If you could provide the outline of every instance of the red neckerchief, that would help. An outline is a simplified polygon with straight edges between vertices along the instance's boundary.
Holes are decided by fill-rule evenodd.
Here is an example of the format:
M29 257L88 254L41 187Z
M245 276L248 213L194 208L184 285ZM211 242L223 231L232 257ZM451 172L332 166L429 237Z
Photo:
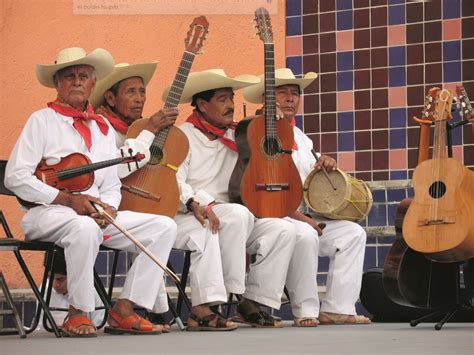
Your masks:
M296 126L296 122L295 117L292 117L290 123L292 127L295 127ZM293 150L298 150L298 147L295 139L294 138Z
M91 105L89 103L84 113L79 111L72 107L59 101L57 98L54 102L50 102L46 105L60 114L68 117L72 117L74 120L73 126L83 138L89 151L93 143L92 142L91 133L89 127L82 122L92 119L97 123L100 130L102 134L107 135L109 127L105 121L103 117L95 114Z
M222 129L214 126L207 122L203 117L198 111L194 110L192 114L188 117L186 121L192 124L199 130L205 134L208 133L215 135L223 144L233 151L237 152L237 148L236 143L232 140L224 136L228 129L235 130L237 123L233 121L230 126L226 129Z
M128 126L126 122L125 122L121 119L108 107L102 105L95 110L96 114L99 114L105 117L106 117L109 122L114 128L114 129L123 134L127 134L128 128Z

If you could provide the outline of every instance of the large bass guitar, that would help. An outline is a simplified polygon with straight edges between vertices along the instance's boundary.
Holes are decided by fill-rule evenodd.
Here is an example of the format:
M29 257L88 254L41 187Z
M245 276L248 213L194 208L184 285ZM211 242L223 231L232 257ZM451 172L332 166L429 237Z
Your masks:
M122 180L122 198L120 209L164 215L174 217L179 206L179 190L176 178L177 170L187 155L189 147L189 143L184 133L173 125L156 133L154 141L150 149L151 157L149 162L143 167ZM174 107L178 105L195 56L201 50L208 31L208 21L202 16L194 19L187 34L185 51L170 90L164 104L165 108ZM148 119L141 119L131 125L127 134L127 138L135 138L147 125Z
M435 124L433 158L418 165L413 174L414 198L408 210L403 223L403 235L408 246L416 251L423 253L430 259L440 262L453 262L466 260L474 256L474 172L468 169L455 159L447 157L446 144L446 121L451 116L452 94L447 90L441 90L435 100Z
M260 39L264 42L265 79L265 102L264 115L239 122L235 133L239 156L238 161L230 180L229 189L229 197L232 202L243 202L256 217L282 217L287 216L296 210L302 199L302 182L291 156L293 144L293 129L286 119L276 120L275 88L274 47L270 17L266 8L258 8L255 13L255 18Z

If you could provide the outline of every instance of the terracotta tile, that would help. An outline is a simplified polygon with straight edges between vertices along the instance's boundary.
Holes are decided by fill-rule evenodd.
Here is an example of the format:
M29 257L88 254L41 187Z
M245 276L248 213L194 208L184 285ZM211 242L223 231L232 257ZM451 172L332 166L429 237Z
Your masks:
M386 68L383 68L379 69L372 69L372 88L388 87L388 69Z
M442 65L441 63L438 63L434 64L429 64L425 65L425 83L438 83L442 81Z
M319 52L318 46L318 42L319 36L317 35L306 35L302 37L303 39L303 50L304 54L317 53Z
M310 134L312 133L308 134L308 137L312 140L313 144L313 149L318 152L322 151L321 150L320 135L321 134Z
M388 29L388 46L395 46L404 45L406 42L406 25L400 25L396 26L389 26Z
M388 90L386 89L379 89L375 90L372 90L372 96L371 94L372 104L372 108L383 108L388 107Z
M474 37L474 30L468 26L474 26L474 21L468 21L467 19L463 19L462 24L462 31L461 30L461 19L454 19L452 20L447 20L443 21L442 27L443 37L442 35L444 41L449 40L456 40L461 38L465 38Z
M369 109L370 107L370 101L371 97L370 94L370 90L365 90L361 91L355 91L354 96L355 109L357 110L364 109Z
M334 52L336 49L336 40L335 33L333 32L331 33L326 33L320 34L320 39L319 37L320 45L320 51L321 53L330 52Z
M419 138L420 130L419 126L415 127L411 127L407 129L407 144L408 148L418 148L419 144Z
M421 43L423 42L423 24L411 24L406 26L406 40L408 44Z
M337 110L338 112L345 111L353 111L354 109L354 92L350 91L346 91L348 92L341 92L337 93Z
M321 125L321 132L335 132L337 129L337 117L335 113L328 113L324 114L321 114L321 121L320 119Z
M320 124L319 115L317 114L311 114L309 115L305 114L304 117L304 132L307 133L319 133L320 131Z
M386 26L387 24L387 7L374 7L372 8L371 9L371 15L370 13L371 19L371 27Z
M306 14L317 13L318 11L318 1L303 1L303 13Z
M407 108L407 118L408 116L407 126L412 127L418 127L419 125L413 118L413 117L422 118L422 116L423 104L416 106ZM408 98L410 98L409 94L408 96L407 94ZM407 88L407 92L408 90L410 88Z
M379 129L388 128L388 111L387 109L384 109L380 110L373 110L372 113L372 129ZM383 147L388 147L388 139L387 141L387 145ZM374 139L374 143L375 145L375 141Z
M370 150L371 148L371 132L369 131L363 131L357 132L356 130L355 135L355 146L356 150L360 151L363 150ZM369 170L367 169L357 168L357 170ZM371 164L369 163L368 163L369 166ZM369 161L370 162L370 158Z
M467 165L472 166L474 165L474 145L466 145L462 148L464 148L464 153L463 151L464 159L464 165L469 166Z
M413 3L406 3L406 19L407 23L422 22L423 20L423 4L421 3L415 3L411 2Z
M365 9L354 10L354 28L366 28L370 27L370 13L368 8L363 8Z
M302 17L303 24L302 28L303 30L303 34L310 34L317 33L319 32L318 27L318 17L317 13L312 15L306 15Z
M424 61L424 48L423 44L414 44L416 45L411 45L407 46L407 64L416 64L423 63Z
M372 166L374 170L384 170L388 169L389 165L389 157L388 150L376 150L378 151L373 151L372 156Z
M370 4L372 5L370 6L374 6L387 5L387 0L371 0Z
M387 171L375 171L372 173L373 179L373 181L384 181L389 179L389 172Z
M408 168L411 169L415 169L418 164L418 148L414 148L416 149L409 149L408 152ZM412 174L409 174L410 178L412 177Z
M328 94L321 94L321 111L324 112L335 112L336 110L336 93L330 93Z
M370 88L370 74L371 74L370 70L358 70L354 72L354 83L355 89L365 89Z
M462 80L463 82L470 81L474 80L474 60L467 60L462 62Z
M317 79L313 81L310 85L305 88L304 91L306 94L317 93L321 92L320 91L320 81L319 76Z
M286 46L286 55L289 56L297 56L302 54L302 43L301 36L297 36L293 37L287 37L285 42Z
M468 125L467 126L463 126L463 143L466 144L474 144L474 135L472 131L473 128Z
M370 50L356 50L358 51L354 51L354 69L357 69L370 68L370 60L371 62Z
M319 30L321 33L324 32L328 32L335 31L336 27L336 20L335 13L333 12L329 12L327 13L323 13L319 15L319 23L320 25Z
M377 48L371 50L371 66L372 68L381 67L386 67L388 62L388 57L387 48Z
M319 10L320 12L335 11L336 7L335 2L337 1L335 0L328 0L326 1L319 1ZM303 2L307 2L309 1L305 1ZM309 2L311 2L310 0Z
M409 85L422 84L424 79L423 75L424 71L423 69L423 65L411 65L407 66L407 85Z
M453 154L453 158L457 160L461 163L463 164L464 160L463 155L463 151L462 146L453 146L452 148Z
M386 27L383 27L379 28L372 28L371 31L371 41L372 47L377 47L386 46L387 44L387 29Z
M354 33L354 48L356 49L365 48L369 48L370 46L370 29L364 29L362 30L355 30Z
M319 95L317 94L312 94L310 95L305 95L304 98L304 105L303 103L304 109L304 113L307 114L314 113L318 113L319 111Z
M433 22L425 22L424 25L424 38L425 42L440 41L441 41L442 37L442 28L441 21L437 21Z
M337 134L335 133L324 133L322 134L321 135L321 150L323 153L332 152L336 152L337 150Z
M321 73L320 78L321 88L321 92L331 92L336 91L337 80L336 79L336 73Z
M462 17L473 16L474 16L474 6L472 6L472 3L468 1L461 1L462 11Z
M357 110L355 113L355 129L358 130L367 130L371 128L371 111L369 110Z
M353 0L353 6L354 8L369 7L370 4L370 0Z
M406 87L394 87L388 89L389 101L389 107L406 107L407 105L407 94Z
M336 54L334 53L330 53L326 54L321 54L320 57L320 67L321 73L335 72L337 63L336 58Z
M427 21L441 19L441 0L435 0L428 2L424 3L424 20Z
M353 30L349 30L347 31L340 31L336 32L336 50L339 51L349 51L354 49L354 34Z
M304 55L303 58L303 72L306 73L310 71L312 71L318 73L319 71L319 55L315 54L313 55Z
M407 102L408 106L419 106L424 104L425 93L426 93L424 86L420 86L413 86L407 87ZM419 113L418 111L417 116L417 117L421 118Z
M389 168L392 170L403 170L407 169L407 150L405 149L394 149L396 150L391 150L389 154Z
M337 157L338 167L339 165L340 169L348 173L351 172L355 171L355 153L353 152L340 152Z

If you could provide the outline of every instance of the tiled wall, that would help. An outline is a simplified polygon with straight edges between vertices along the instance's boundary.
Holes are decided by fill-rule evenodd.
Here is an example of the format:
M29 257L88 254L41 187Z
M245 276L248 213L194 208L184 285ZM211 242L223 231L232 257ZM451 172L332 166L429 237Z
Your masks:
M425 3L401 0L286 0L286 45L287 65L297 74L314 71L319 73L319 79L305 90L304 103L297 122L312 139L317 149L336 158L344 171L354 172L357 177L366 180L389 180L409 178L417 162L417 150L419 129L411 118L415 115L420 117L427 89L436 86L452 89L462 83L474 101L474 0L434 0ZM470 168L474 168L474 140L470 125L453 130L454 156ZM454 120L460 120L459 114L455 113Z

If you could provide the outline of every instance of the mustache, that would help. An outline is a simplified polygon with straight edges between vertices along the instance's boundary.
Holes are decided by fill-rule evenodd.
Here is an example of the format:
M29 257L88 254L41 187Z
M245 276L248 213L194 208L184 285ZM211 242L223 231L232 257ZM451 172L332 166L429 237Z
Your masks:
M226 111L223 115L226 116L234 113L234 109L230 109Z

